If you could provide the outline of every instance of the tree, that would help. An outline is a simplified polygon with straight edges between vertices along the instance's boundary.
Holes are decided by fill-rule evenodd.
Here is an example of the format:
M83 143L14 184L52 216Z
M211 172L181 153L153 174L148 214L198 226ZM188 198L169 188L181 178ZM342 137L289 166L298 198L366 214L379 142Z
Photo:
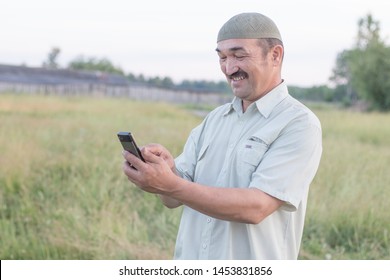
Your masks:
M336 88L334 90L334 95L339 96L345 95L343 98L335 98L342 100L344 104L349 105L353 104L357 102L358 98L356 91L353 89L351 81L352 78L351 75L350 63L352 52L351 50L345 50L337 55L336 61L336 65L333 69L333 74L329 79L336 84Z
M68 64L68 68L70 69L77 70L98 71L117 74L124 75L124 73L122 69L118 67L114 66L112 62L105 58L97 59L99 58L92 57L86 58L82 56L79 56Z
M358 97L370 103L371 107L381 110L390 110L390 49L380 37L380 25L369 13L365 18L360 19L358 23L358 29L357 40L354 48L350 50L345 50L338 55L335 68L331 78L338 86L345 85L349 93L356 92Z
M359 19L358 24L358 33L356 47L359 49L363 49L368 47L371 43L380 42L381 40L379 33L380 33L380 25L379 21L374 20L374 19L371 14L369 14L364 18Z
M46 61L44 61L42 66L46 68L56 69L59 68L59 65L57 61L59 55L61 51L60 48L56 47L53 47L49 53Z

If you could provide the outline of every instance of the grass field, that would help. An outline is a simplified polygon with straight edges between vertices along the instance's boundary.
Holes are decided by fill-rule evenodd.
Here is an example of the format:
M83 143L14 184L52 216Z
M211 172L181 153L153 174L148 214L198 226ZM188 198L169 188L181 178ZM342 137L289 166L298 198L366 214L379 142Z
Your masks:
M121 147L116 137L116 131L131 129L140 145L150 142L159 142L170 149L174 155L179 155L190 130L202 120L188 112L185 108L172 105L136 102L124 99L101 99L16 95L0 95L0 259L171 259L180 215L180 209L172 210L164 208L155 196L140 191L129 183L121 170L122 160ZM358 113L318 106L313 108L321 120L323 127L324 152L320 168L311 189L301 255L301 259L390 259L390 199L390 114Z

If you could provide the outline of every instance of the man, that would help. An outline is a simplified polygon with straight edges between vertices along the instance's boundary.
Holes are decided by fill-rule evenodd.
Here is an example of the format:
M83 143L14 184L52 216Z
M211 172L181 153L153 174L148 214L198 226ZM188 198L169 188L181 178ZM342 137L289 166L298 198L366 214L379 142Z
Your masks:
M217 108L211 112L199 126L192 131L181 155L174 161L169 151L160 145L148 145L141 150L146 163L124 151L125 163L123 169L129 180L147 192L159 194L164 204L171 208L184 205L175 251L175 259L297 259L302 236L309 186L317 170L322 152L321 129L320 122L310 110L290 96L281 75L284 50L279 30L271 19L259 13L244 13L235 16L225 23L218 33L217 48L221 69L232 89L235 96L232 102Z

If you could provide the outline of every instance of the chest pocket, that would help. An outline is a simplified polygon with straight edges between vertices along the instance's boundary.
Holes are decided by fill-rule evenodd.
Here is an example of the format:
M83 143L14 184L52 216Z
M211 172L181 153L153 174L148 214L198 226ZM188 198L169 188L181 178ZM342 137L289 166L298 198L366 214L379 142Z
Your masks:
M248 169L249 172L253 172L260 163L265 153L269 149L269 144L259 137L253 135L243 142L240 147L238 157L238 161L242 167Z
M197 157L197 161L199 161L203 159L209 146L209 143L204 144L202 147L201 147Z

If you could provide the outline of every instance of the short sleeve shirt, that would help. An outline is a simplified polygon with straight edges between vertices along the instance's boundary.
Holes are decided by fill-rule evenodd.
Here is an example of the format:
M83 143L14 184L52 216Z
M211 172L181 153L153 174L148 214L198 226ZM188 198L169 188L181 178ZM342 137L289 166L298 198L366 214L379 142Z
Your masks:
M187 180L210 186L225 188L256 188L283 201L284 205L258 224L247 224L216 219L184 206L175 249L175 259L297 259L301 242L309 187L318 168L322 151L321 125L317 117L305 106L289 95L287 88L284 82L263 97L250 105L243 114L241 99L235 97L232 102L219 107L209 113L202 123L192 131L182 153L175 161L178 173Z

